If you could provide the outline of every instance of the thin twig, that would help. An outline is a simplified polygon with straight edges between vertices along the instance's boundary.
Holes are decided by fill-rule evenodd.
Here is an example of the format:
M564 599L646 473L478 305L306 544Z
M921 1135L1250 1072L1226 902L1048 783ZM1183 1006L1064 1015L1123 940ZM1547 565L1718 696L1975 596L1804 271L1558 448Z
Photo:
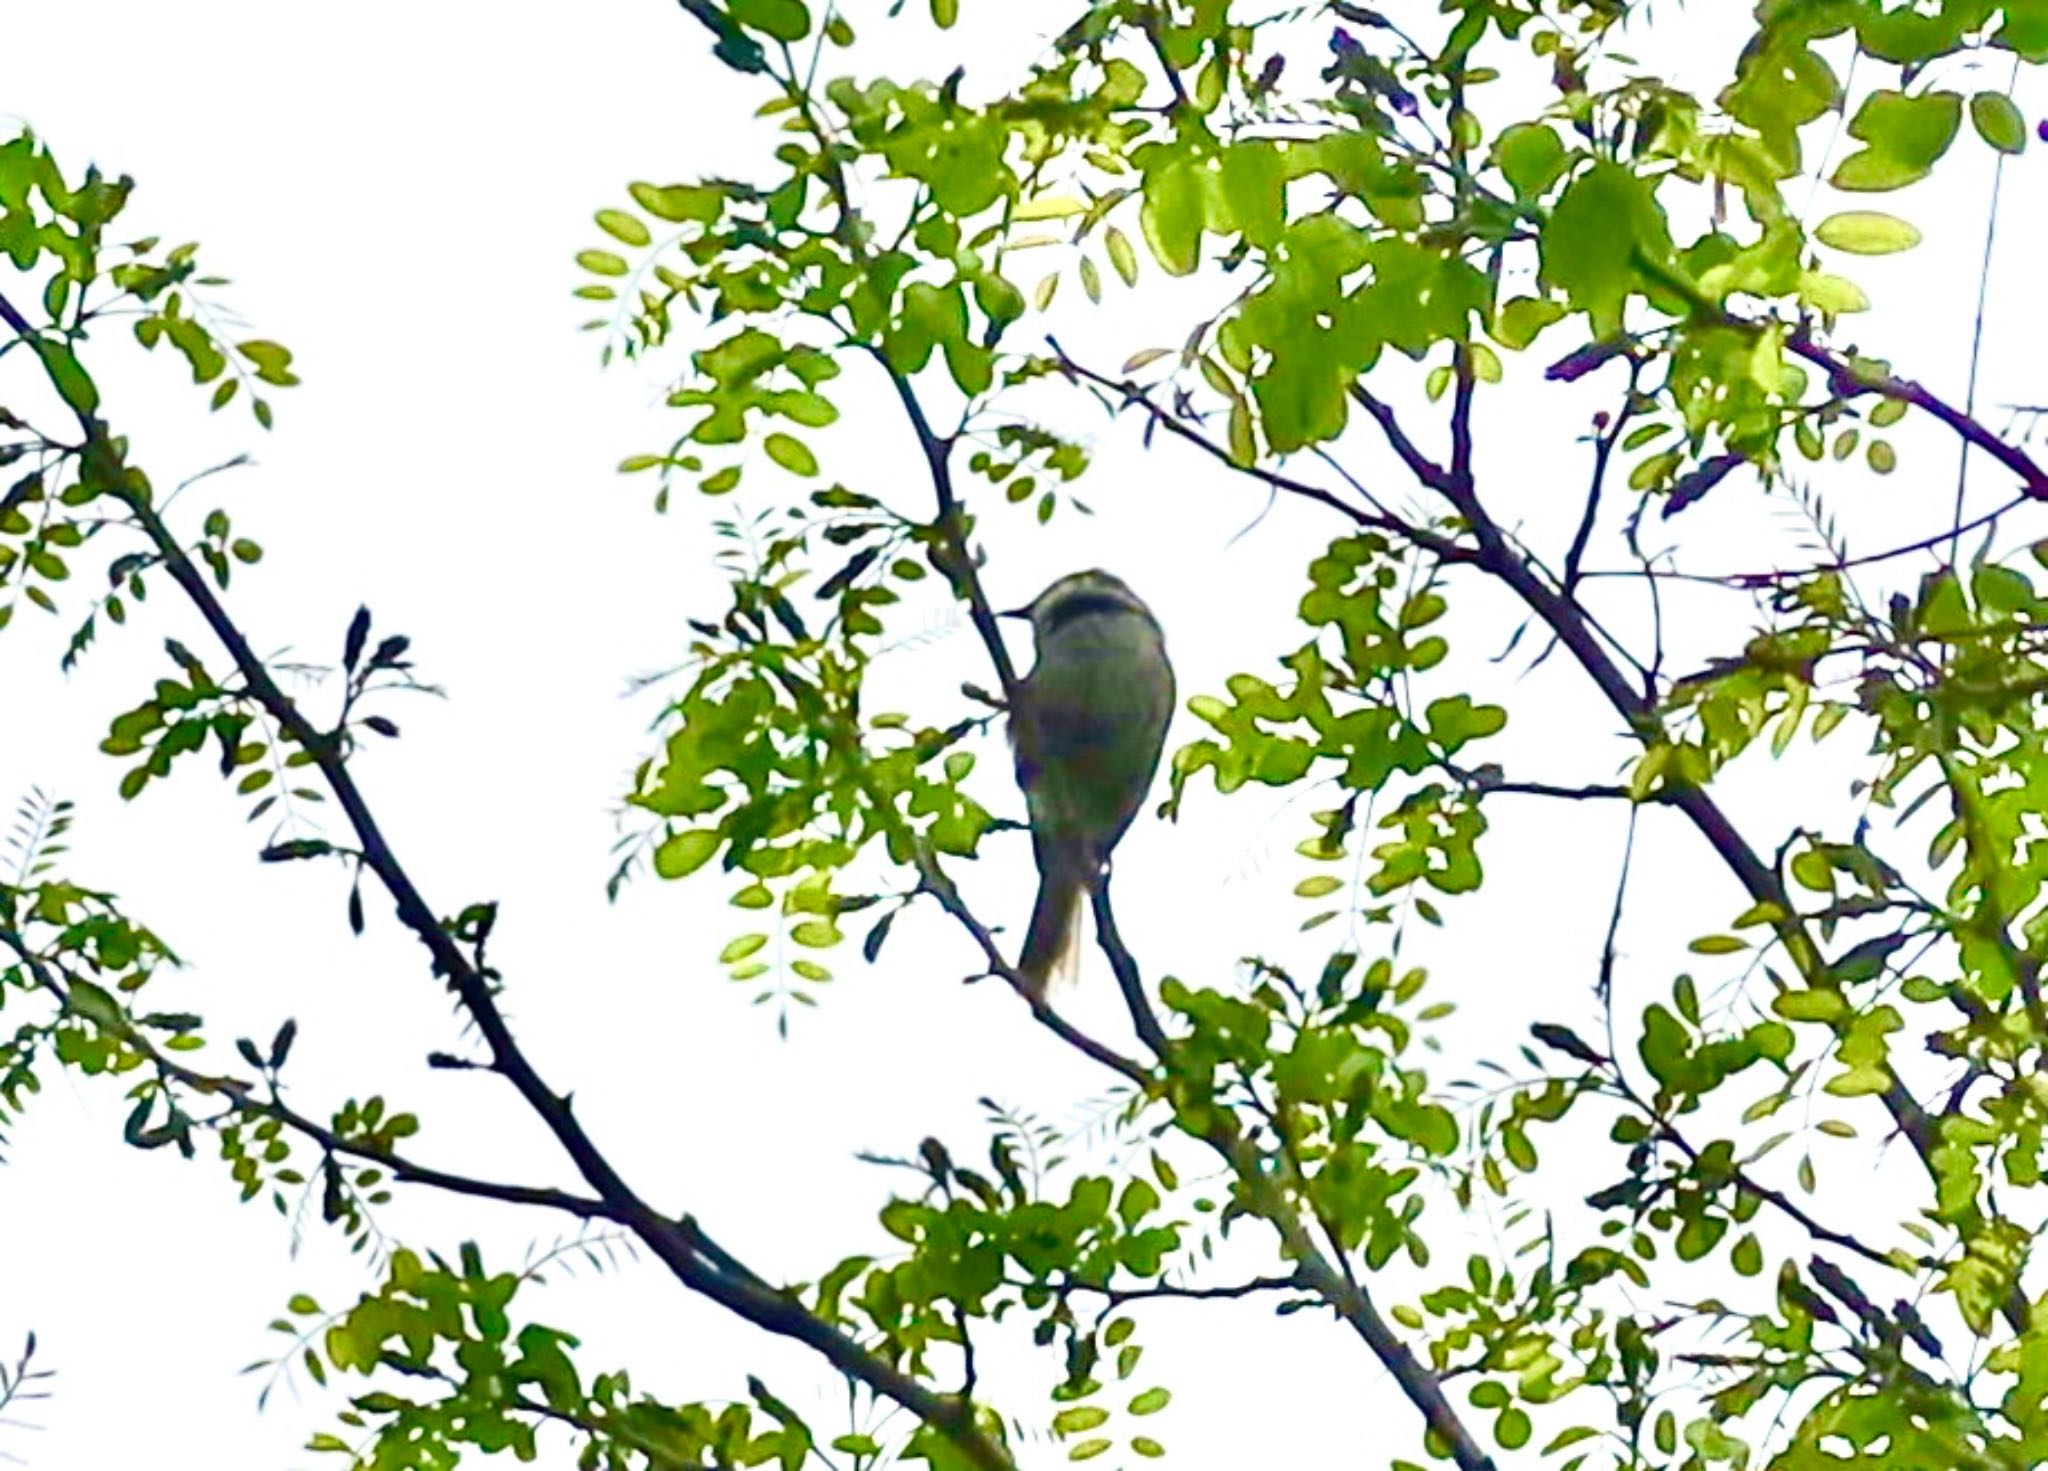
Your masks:
M1564 561L1561 585L1566 596L1572 595L1579 580L1583 556L1594 531L1613 454L1633 415L1643 362L1631 353L1628 357L1629 380L1622 404L1603 431L1596 437L1594 467L1581 520Z
M1973 320L1967 381L1963 412L1974 420L1984 330L1987 314L1989 284L1994 256L2003 180L2008 155L2003 148L1994 150L1994 169L1979 277L1979 287ZM1951 565L1955 564L1961 537L1970 454L1973 445L1967 437L1960 446L1952 523L1953 527L1947 559ZM2017 79L2021 58L2015 50L2005 95L2009 101Z
M123 1039L142 1053L159 1073L177 1080L202 1095L225 1099L233 1112L276 1121L334 1154L362 1160L386 1169L396 1178L447 1192L513 1204L558 1210L586 1219L626 1220L624 1213L604 1200L546 1187L521 1186L465 1176L419 1163L394 1152L347 1139L274 1097L262 1097L248 1080L201 1072L179 1063L131 1028ZM23 962L37 982L63 1005L68 1005L68 991L44 957L34 950L18 930L0 925L0 942Z
M1116 396L1122 404L1142 410L1155 424L1240 473L1275 490L1324 505L1359 526L1382 530L1427 550L1446 562L1471 562L1475 551L1449 538L1382 512L1355 507L1329 490L1261 467L1242 465L1231 458L1229 450L1153 402L1144 391L1131 382L1113 379L1085 366L1068 356L1056 340L1048 339L1061 369L1075 378L1095 384Z
M1158 1300L1214 1300L1239 1299L1276 1291L1302 1290L1303 1284L1297 1275L1255 1278L1239 1284L1203 1287L1185 1287L1162 1283L1150 1286L1133 1288L1104 1288L1078 1282L1069 1284L1062 1290L1101 1296L1111 1309L1135 1301Z
M1955 535L1990 525L2034 498L2024 493L1961 524L1960 528L1951 528L1880 551L1782 571L1707 573L1651 568L1589 570L1580 574L1581 579L1638 579L1681 582L1719 586L1729 590L1748 591L1799 583L1820 575L1843 572L1934 549Z
M1168 1040L1145 991L1136 961L1125 945L1117 928L1110 899L1107 875L1099 875L1091 890L1098 943L1109 961L1138 1035L1152 1052L1163 1059L1168 1056Z
M992 933L971 911L948 876L934 864L922 864L921 884L962 927L981 949L989 974L999 977L1029 1003L1035 1020L1073 1047L1144 1089L1153 1081L1148 1068L1080 1031L1055 1012L1004 957Z

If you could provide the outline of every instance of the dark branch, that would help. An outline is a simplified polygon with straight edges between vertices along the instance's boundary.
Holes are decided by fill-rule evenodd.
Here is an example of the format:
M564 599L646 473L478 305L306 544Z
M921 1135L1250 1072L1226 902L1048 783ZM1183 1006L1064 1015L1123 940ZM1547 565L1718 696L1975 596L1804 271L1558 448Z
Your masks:
M1571 653L1639 741L1647 746L1662 736L1662 723L1654 706L1632 686L1602 648L1579 604L1541 577L1487 513L1474 492L1461 487L1412 447L1386 405L1374 411L1395 450L1425 482L1445 493L1479 541L1479 565L1513 590ZM1673 785L1664 796L1690 820L1753 900L1774 909L1773 930L1806 985L1818 989L1839 989L1826 960L1794 908L1777 875L1748 844L1716 801L1699 786ZM1899 1131L1906 1137L1931 1175L1935 1151L1942 1145L1937 1124L1894 1073L1879 1096ZM2015 1291L2004 1309L2017 1331L2028 1321L2025 1299Z
M1458 497L1453 494L1455 483L1451 473L1424 454L1406 434L1392 408L1360 384L1353 384L1349 393L1376 421L1388 443L1395 453L1424 486L1444 496L1456 505Z
M1650 581L1674 581L1717 586L1733 590L1751 590L1800 583L1820 575L1847 571L1934 549L1956 536L1993 524L2033 498L2024 493L1953 528L1880 551L1783 571L1702 573L1647 567L1632 569L1606 569L1583 572L1582 579L1642 579Z
M1852 365L1813 342L1804 332L1795 332L1788 337L1787 346L1794 354L1826 370L1832 391L1846 400L1869 393L1906 403L1931 415L1968 444L1982 450L2014 473L2028 498L2048 501L2048 471L2017 445L2011 444L1967 413L1951 405L1915 380L1857 372Z
M1152 1076L1147 1068L1084 1033L1053 1011L1031 988L1004 957L992 933L968 908L952 881L933 863L926 863L921 874L922 888L931 893L968 933L982 952L989 974L999 977L1030 1004L1034 1019L1082 1053L1125 1077L1142 1089L1151 1084Z
M1180 1121L1220 1155L1237 1180L1246 1206L1280 1233L1282 1254L1297 1265L1293 1283L1319 1298L1352 1327L1422 1415L1433 1434L1446 1445L1461 1471L1493 1471L1493 1462L1461 1420L1436 1375L1417 1358L1379 1313L1368 1292L1356 1281L1340 1257L1335 1265L1316 1245L1284 1188L1229 1113L1215 1110L1199 1131ZM1105 882L1094 889L1094 912L1099 942L1111 963L1140 1035L1165 1057L1169 1045L1145 993L1139 967L1117 932Z
M1103 1288L1077 1282L1070 1284L1063 1290L1101 1296L1112 1309L1134 1301L1157 1300L1214 1300L1241 1299L1270 1292L1302 1290L1304 1285L1296 1274L1283 1277L1260 1277L1239 1284L1205 1287L1185 1287L1163 1283L1137 1288Z
M934 1391L863 1348L838 1328L821 1320L716 1247L689 1217L674 1221L653 1210L627 1184L576 1119L569 1099L548 1087L510 1032L492 987L441 923L393 852L348 769L339 743L316 728L278 684L149 501L125 487L121 475L107 474L106 484L156 550L169 574L227 651L251 696L286 735L311 757L355 833L363 864L385 885L403 923L428 950L434 972L445 978L484 1040L492 1069L508 1079L617 1219L634 1231L683 1283L767 1331L806 1343L835 1366L944 1432L971 1462L985 1471L1011 1471L1014 1463L1007 1449L979 1425L973 1405ZM100 420L79 412L83 457L116 460L118 452ZM2 295L0 321L28 337L34 330Z
M890 379L918 440L930 474L938 508L936 524L947 552L941 568L959 597L968 603L970 616L996 670L1006 701L1015 702L1018 678L991 605L981 585L965 536L961 510L951 476L950 461L953 440L936 434L908 378L889 364L879 348L870 348L870 354Z
M1149 1049L1164 1061L1168 1056L1169 1042L1145 991L1137 963L1123 942L1116 925L1110 900L1107 875L1098 879L1091 893L1098 943L1109 961L1135 1028Z
M234 1112L275 1120L333 1154L376 1164L400 1180L463 1195L509 1203L558 1210L583 1218L622 1221L626 1218L604 1200L545 1187L522 1186L464 1176L418 1163L398 1154L348 1139L276 1099L260 1096L256 1085L244 1079L205 1073L183 1065L161 1051L144 1035L129 1027L123 1039L143 1054L160 1075L172 1078L204 1096L223 1098ZM0 925L0 943L15 954L42 988L63 1005L68 1003L68 989L49 963L14 927Z
M1273 489L1321 504L1360 526L1381 530L1429 551L1445 562L1472 562L1475 551L1437 533L1384 513L1354 506L1327 489L1272 471L1235 462L1227 449L1155 403L1134 383L1112 379L1069 358L1056 340L1048 340L1058 363L1073 378L1091 383L1116 396L1121 404L1143 410L1153 423L1243 475Z
M1565 558L1561 582L1563 592L1570 597L1579 579L1583 556L1596 525L1612 455L1633 416L1642 369L1641 360L1631 355L1628 359L1630 376L1622 404L1604 430L1596 438L1594 467L1581 520Z

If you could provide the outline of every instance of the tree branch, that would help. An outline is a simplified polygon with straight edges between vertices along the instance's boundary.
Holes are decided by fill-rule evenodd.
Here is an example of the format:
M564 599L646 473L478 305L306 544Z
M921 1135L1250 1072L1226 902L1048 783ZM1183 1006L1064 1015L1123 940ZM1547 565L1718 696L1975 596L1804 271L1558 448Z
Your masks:
M162 557L167 569L224 646L259 704L314 760L350 823L368 866L393 896L401 920L429 950L435 972L446 976L486 1042L493 1070L506 1077L556 1138L587 1182L683 1283L770 1332L805 1342L842 1370L945 1432L972 1462L988 1471L1007 1471L1013 1464L1007 1450L976 1424L972 1406L939 1395L865 1349L754 1274L732 1275L736 1259L720 1251L722 1264L706 1260L707 1240L691 1218L671 1221L653 1210L629 1187L575 1118L569 1097L551 1091L513 1037L492 991L439 922L388 844L333 742L314 728L278 686L175 539L147 503L125 494L122 498Z
M1632 687L1602 648L1576 601L1545 582L1514 548L1471 489L1460 485L1413 447L1389 408L1358 387L1353 392L1379 420L1394 450L1425 483L1443 492L1479 541L1478 565L1504 583L1549 627L1624 720L1637 740L1647 746L1662 736L1662 724L1654 707ZM1840 990L1824 957L1801 921L1776 874L1748 844L1715 800L1700 787L1678 784L1665 797L1684 813L1755 902L1770 905L1778 913L1772 927L1803 980L1814 989ZM1932 1156L1941 1143L1938 1127L1904 1084L1888 1070L1886 1085L1879 1097L1899 1130L1908 1140L1931 1175L1935 1173ZM2017 1331L2023 1331L2029 1312L2024 1298L2015 1290L2003 1309Z
M932 480L938 511L935 523L948 553L941 567L958 596L968 603L970 616L996 670L1006 701L1015 702L1018 678L991 605L981 585L965 535L961 507L951 478L950 459L953 439L936 434L909 379L890 364L879 348L870 346L867 350L890 380L912 426Z
M1801 583L1816 576L1874 565L1938 547L1956 535L1991 525L2033 498L2025 492L1954 527L1880 551L1783 571L1703 573L1645 567L1632 569L1605 569L1582 572L1582 579L1635 579L1673 581L1716 586L1731 590L1752 590Z
M1630 377L1621 407L1596 439L1594 468L1581 520L1566 555L1561 582L1563 592L1570 597L1578 582L1584 554L1596 525L1612 455L1633 415L1642 367L1641 359L1630 354L1628 358Z
M78 452L107 493L123 505L239 671L251 698L313 760L356 835L362 861L386 888L403 923L428 950L434 972L445 977L486 1043L492 1070L507 1078L556 1139L587 1184L684 1284L767 1331L808 1344L841 1371L896 1402L949 1437L965 1457L983 1471L1013 1471L1009 1450L980 1425L973 1406L919 1383L751 1272L707 1237L689 1216L670 1220L651 1208L627 1184L576 1119L570 1099L549 1088L513 1037L489 982L474 967L400 864L350 773L338 742L316 728L279 686L148 499L125 484L118 449L97 417L74 411L85 438ZM0 320L26 338L35 335L25 318L0 294Z
M1447 1446L1461 1471L1493 1471L1493 1463L1445 1396L1439 1379L1408 1348L1380 1314L1366 1289L1319 1250L1290 1199L1230 1114L1217 1109L1199 1132L1180 1119L1181 1125L1216 1151L1236 1178L1252 1211L1279 1232L1283 1254L1297 1265L1292 1282L1317 1296L1357 1333L1424 1418L1434 1436ZM1168 1042L1147 999L1136 960L1120 939L1104 885L1096 886L1094 910L1099 942L1110 962L1142 1036L1171 1063Z
M1956 408L1915 380L1863 372L1814 342L1804 331L1795 331L1786 338L1788 350L1828 372L1830 389L1844 400L1871 393L1921 409L1950 429L1967 444L1979 448L2015 474L2028 498L2048 501L2048 472L2021 448L2006 441L1964 411Z
M1146 993L1137 963L1123 942L1116 925L1109 895L1108 877L1103 875L1091 887L1092 906L1099 946L1109 960L1133 1023L1140 1037L1156 1056L1168 1061L1170 1044Z
M949 877L933 863L921 863L921 883L971 936L982 952L990 974L1000 977L1030 1005L1035 1020L1085 1055L1124 1076L1143 1090L1153 1082L1151 1070L1087 1035L1058 1015L1023 979L1003 955L993 935L970 910Z
M1456 506L1458 497L1452 494L1455 484L1452 474L1421 451L1407 435L1390 405L1379 399L1361 384L1353 383L1349 395L1373 417L1393 451L1424 486L1443 495Z
M1234 471L1278 491L1323 505L1362 527L1382 530L1427 550L1446 562L1469 563L1476 559L1474 550L1442 535L1387 514L1354 506L1326 489L1256 466L1241 465L1232 459L1228 450L1158 405L1134 383L1110 378L1071 359L1055 339L1049 339L1056 361L1070 377L1094 384L1117 396L1119 403L1140 409L1158 426L1209 455Z
M1786 1194L1759 1181L1740 1166L1732 1170L1731 1178L1743 1189L1772 1205L1803 1228L1814 1239L1830 1243L1894 1271L1933 1270L1941 1264L1928 1256L1880 1251L1852 1235L1824 1225ZM1689 1160L1697 1162L1699 1154L1692 1144L1667 1120L1652 1114L1660 1136L1678 1148Z
M1304 1285L1297 1275L1255 1278L1238 1284L1207 1287L1182 1287L1163 1283L1146 1287L1120 1289L1099 1287L1078 1282L1067 1284L1062 1291L1088 1293L1102 1297L1112 1309L1134 1301L1155 1300L1213 1300L1240 1299L1270 1292L1302 1289Z
M602 1199L544 1187L521 1186L460 1175L417 1162L396 1153L349 1140L273 1096L265 1099L248 1080L201 1072L176 1061L131 1027L123 1038L144 1055L159 1074L176 1079L200 1094L227 1099L231 1111L276 1121L334 1154L377 1164L399 1180L462 1195L560 1211L588 1220L601 1219L627 1223L626 1215ZM60 1005L68 1005L68 989L18 930L0 924L0 944L13 952Z

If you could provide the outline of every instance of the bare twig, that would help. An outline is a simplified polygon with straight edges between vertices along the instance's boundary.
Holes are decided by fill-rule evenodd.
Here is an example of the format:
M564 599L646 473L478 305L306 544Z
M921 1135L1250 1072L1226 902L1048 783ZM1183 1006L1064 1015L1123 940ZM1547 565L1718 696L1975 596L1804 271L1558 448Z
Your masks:
M1135 1288L1104 1288L1078 1282L1068 1284L1061 1290L1100 1296L1111 1309L1135 1301L1162 1300L1218 1300L1241 1299L1266 1293L1302 1289L1303 1285L1297 1275L1254 1278L1242 1283L1203 1287L1178 1286L1164 1283Z
M1994 151L1994 163L1988 212L1979 275L1979 287L1974 311L1963 413L1974 421L1983 340L2007 154L2002 148ZM1966 437L1960 445L1952 521L1953 529L1947 552L1948 563L1955 563L1962 532L1972 442ZM2005 95L2009 102L2021 67L2020 53L2014 51Z
M1163 1059L1168 1056L1169 1042L1145 991L1136 961L1123 942L1115 922L1107 877L1099 876L1091 891L1098 943L1109 961L1134 1025L1140 1037L1155 1054Z
M1238 472L1277 491L1321 504L1360 526L1384 531L1429 551L1445 562L1471 562L1475 551L1443 535L1379 511L1356 507L1327 489L1260 467L1237 464L1227 449L1155 403L1140 387L1127 381L1113 379L1083 365L1067 355L1056 340L1048 340L1058 363L1073 378L1095 384L1116 396L1121 404L1144 411L1153 423Z
M2048 472L2019 446L2010 443L1915 380L1857 371L1855 367L1816 344L1805 333L1794 333L1787 338L1788 350L1828 371L1831 389L1845 399L1869 393L1906 403L1931 415L1967 443L1985 452L2016 475L2028 498L2048 501Z
M1583 556L1596 525L1612 455L1633 416L1642 368L1641 360L1631 354L1627 359L1629 367L1629 381L1620 407L1596 438L1594 466L1581 519L1564 561L1561 586L1567 597L1572 594L1579 580Z

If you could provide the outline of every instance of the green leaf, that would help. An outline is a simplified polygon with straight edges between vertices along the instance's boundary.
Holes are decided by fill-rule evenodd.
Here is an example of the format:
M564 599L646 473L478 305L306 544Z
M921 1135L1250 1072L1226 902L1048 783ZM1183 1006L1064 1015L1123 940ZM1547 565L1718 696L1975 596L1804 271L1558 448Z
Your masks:
M93 982L75 976L70 979L67 997L67 1009L73 1014L82 1016L101 1028L113 1031L123 1030L126 1024L120 1006L111 993Z
M645 182L635 182L629 186L629 192L639 206L658 219L672 223L712 223L719 219L724 207L725 193L718 188L706 185L678 185L659 186Z
M1157 1192L1149 1182L1141 1178L1135 1178L1127 1183L1118 1201L1118 1216L1126 1227L1134 1227L1160 1205L1160 1199Z
M577 263L594 274L613 277L626 276L630 270L629 265L623 258L609 251L591 249L579 252L576 257Z
M1867 311L1870 306L1869 298L1856 283L1839 276L1811 271L1801 273L1798 299L1805 305L1828 315L1841 315Z
M718 958L721 964L731 965L750 957L766 945L769 938L765 933L757 932L740 936L728 943L721 951Z
M1154 1414L1164 1409L1171 1402L1171 1391L1164 1387L1156 1387L1140 1393L1131 1400L1128 1406L1129 1413L1139 1416Z
M1157 260L1170 275L1189 275L1197 265L1206 212L1207 173L1179 154L1169 156L1155 168L1148 166L1140 222L1147 242Z
M651 243L651 234L644 222L634 215L618 209L602 209L595 214L596 222L604 231L625 244L635 247L645 247Z
M1610 338L1621 326L1623 305L1631 292L1640 288L1637 256L1660 262L1671 254L1669 230L1649 183L1619 164L1602 161L1578 177L1567 189L1542 231L1540 250L1543 278L1564 291L1574 308L1588 313L1595 338Z
M1105 229L1104 239L1106 250L1114 269L1127 286L1135 286L1138 275L1138 264L1135 251L1127 236L1113 225Z
M1564 145L1552 128L1543 124L1525 124L1511 127L1502 133L1495 146L1495 161L1519 198L1528 199L1542 194L1569 166L1570 160Z
M809 33L811 22L810 9L800 0L730 0L731 16L740 24L785 42L798 42Z
M679 879L700 868L718 851L724 840L722 834L714 829L687 829L669 836L655 851L653 865L657 874L664 879Z
M293 355L290 350L275 342L262 339L253 339L237 343L237 350L253 367L259 381L275 386L294 386L300 381L290 368Z
M1867 147L1843 160L1830 179L1836 188L1852 191L1889 191L1923 179L1952 143L1960 127L1964 101L1958 93L1941 91L1912 96L1889 89L1872 92L1866 99L1849 125L1849 135L1865 142Z
M1848 1004L1838 991L1822 987L1782 993L1775 997L1772 1003L1773 1010L1785 1020L1799 1022L1832 1022L1848 1013Z
M1883 255L1911 249L1920 242L1921 234L1912 224L1887 214L1871 211L1850 211L1836 214L1823 221L1814 231L1815 237L1824 244L1847 253L1863 255Z
M819 465L814 454L803 442L788 434L779 432L769 434L763 442L763 447L770 459L792 474L802 477L812 477L818 473Z
M1994 38L1997 45L2011 50L2030 63L2048 62L2048 0L2009 0L2004 7L2003 25Z
M1066 1408L1055 1415L1052 1422L1054 1431L1059 1435L1064 1436L1096 1428L1108 1420L1110 1412L1101 1406L1079 1405Z
M819 949L830 948L841 942L843 935L834 922L829 919L818 918L804 921L792 927L788 934L793 942L806 948Z
M2020 154L2027 145L2027 132L2023 115L2007 95L1991 92L1980 92L1970 99L1969 110L1972 123L1979 136L1991 147L2005 154Z
M79 416L90 416L96 413L100 401L96 384L80 363L69 343L61 339L38 336L33 339L33 345L52 383L68 407Z
M1761 1247L1754 1233L1745 1233L1737 1242L1731 1253L1731 1264L1736 1272L1743 1276L1755 1276L1761 1271L1763 1262Z
M1698 938L1691 942L1688 948L1694 953L1706 955L1718 955L1742 952L1749 948L1748 943L1736 936L1724 935L1711 935Z
M1509 300L1501 307L1491 333L1504 346L1517 350L1525 349L1548 326L1566 315L1568 310L1563 304L1546 298L1520 297Z

